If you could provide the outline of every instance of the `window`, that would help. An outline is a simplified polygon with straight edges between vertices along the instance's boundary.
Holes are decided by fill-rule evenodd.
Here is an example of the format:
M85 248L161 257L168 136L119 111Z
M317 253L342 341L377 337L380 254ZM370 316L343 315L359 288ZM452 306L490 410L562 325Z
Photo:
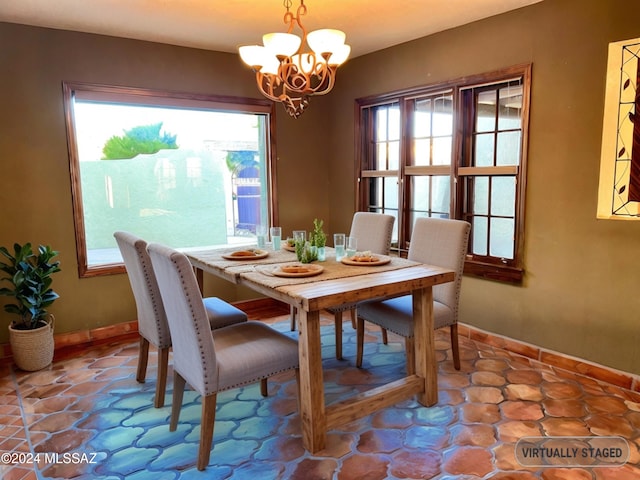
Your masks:
M366 138L370 145L365 150L367 157L361 172L361 180L366 182L365 189L367 193L365 206L362 210L389 214L398 217L399 207L398 185L400 150L400 107L396 102L385 105L378 106L362 111L368 130ZM398 236L396 220L394 227L392 242L397 243Z
M64 90L78 264L81 277L125 271L113 234L117 229L130 231L150 241L160 242L176 248L246 244L255 242L256 224L277 224L277 215L272 198L272 187L274 183L272 135L273 105L267 101L183 94L119 87L65 83Z
M519 78L499 83L461 89L461 112L463 116L463 144L458 170L461 200L459 206L459 216L470 222L472 227L469 245L469 260L466 266L466 272L500 279L509 276L520 277L517 253L522 250L522 220L524 196L519 191L524 183L524 175L522 167L523 121L523 78Z
M394 214L397 220L393 240L393 248L403 255L408 248L415 219L421 216L464 219L472 224L465 273L486 278L517 283L523 279L524 195L529 92L530 88L530 64L437 85L358 100L360 141L359 145L358 198L360 210Z

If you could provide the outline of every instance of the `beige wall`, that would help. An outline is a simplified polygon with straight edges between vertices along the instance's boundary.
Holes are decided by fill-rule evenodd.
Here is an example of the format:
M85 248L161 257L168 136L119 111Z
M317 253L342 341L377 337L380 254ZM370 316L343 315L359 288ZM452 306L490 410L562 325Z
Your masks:
M335 203L352 201L353 139L354 98L485 72L512 65L531 62L533 67L526 207L525 264L526 274L523 286L518 287L464 277L460 320L480 328L630 372L640 373L640 296L637 289L640 278L640 222L596 220L596 213L606 60L608 42L640 37L640 2L609 0L545 0L538 4L349 61L340 73L336 88L330 97L335 109L335 129L331 137L336 152L331 165L331 184L346 194L332 203L332 222L345 224L350 213Z
M286 231L310 224L314 217L324 218L330 232L348 229L354 208L353 159L355 98L460 77L522 63L534 63L531 113L525 251L526 279L520 287L464 277L461 320L477 327L640 375L640 296L636 294L640 268L640 223L595 220L607 43L640 36L640 3L621 0L545 0L539 4L349 61L339 72L337 86L329 96L313 99L310 108L298 121L289 118L277 107L277 164L280 223ZM0 118L0 245L11 245L14 241L52 244L59 251L64 270L54 281L61 298L53 307L59 333L97 327L134 319L136 312L125 275L79 280L77 273L61 83L66 80L243 96L258 96L251 75L235 55L0 23L0 104L4 113ZM209 278L205 288L229 300L251 297L252 293ZM0 342L6 341L5 328L0 328ZM4 326L9 317L0 311Z

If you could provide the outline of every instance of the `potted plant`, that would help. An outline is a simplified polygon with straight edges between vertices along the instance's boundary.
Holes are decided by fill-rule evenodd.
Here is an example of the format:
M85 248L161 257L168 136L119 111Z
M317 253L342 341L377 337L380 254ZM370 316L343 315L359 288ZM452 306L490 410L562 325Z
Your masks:
M323 230L323 220L314 219L313 224L314 228L311 234L311 245L317 247L317 256L319 261L324 261L325 259L326 233Z
M60 271L59 261L52 261L59 254L48 246L39 245L38 253L34 253L30 242L23 245L15 243L13 255L6 247L0 247L0 269L5 275L0 281L9 283L10 287L0 288L0 295L13 297L13 303L5 304L4 311L18 316L9 326L9 338L14 360L19 368L29 371L39 370L49 365L53 360L54 343L53 336L54 318L46 309L60 296L51 289L52 280L51 275Z

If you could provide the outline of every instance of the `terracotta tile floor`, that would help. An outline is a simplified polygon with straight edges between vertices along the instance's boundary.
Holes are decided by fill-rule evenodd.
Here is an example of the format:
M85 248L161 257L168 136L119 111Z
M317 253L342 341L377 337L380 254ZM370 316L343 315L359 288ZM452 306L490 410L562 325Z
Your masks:
M199 430L200 400L193 392L186 392L178 431L168 432L171 382L165 408L155 409L152 405L155 383L155 357L151 358L146 384L136 384L137 340L85 348L56 361L48 370L32 373L16 371L7 366L0 368L0 452L13 452L13 457L3 457L0 472L4 480L52 478L157 480L224 479L415 479L470 480L474 479L615 480L640 479L640 395L547 366L484 344L461 338L462 370L452 369L447 331L438 331L436 337L439 365L439 404L426 409L411 399L330 432L326 449L312 456L302 448L293 374L282 375L269 381L270 397L262 399L257 385L219 394L211 464L204 473L195 469ZM387 379L401 377L404 370L403 343L391 335L388 347L381 344L378 332L370 329L366 342L364 369L353 367L355 332L345 321L345 361L335 361L331 319L325 316L322 329L326 396L329 401L366 389ZM522 467L516 459L515 444L523 436L595 436L621 436L629 442L629 460L620 467ZM270 319L279 330L289 332L286 316ZM6 464L13 459L37 463Z

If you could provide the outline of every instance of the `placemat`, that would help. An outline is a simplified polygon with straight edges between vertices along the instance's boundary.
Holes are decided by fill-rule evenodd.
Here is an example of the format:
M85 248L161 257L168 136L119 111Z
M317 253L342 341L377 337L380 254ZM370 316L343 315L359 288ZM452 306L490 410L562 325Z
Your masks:
M249 246L240 246L227 248L200 250L185 250L184 253L188 256L207 264L212 267L226 272L230 268L235 268L240 267L240 272L253 265L282 263L296 261L295 253L290 252L283 249L275 251L269 246L263 249L270 253L266 258L260 259L234 260L223 259L221 255L227 255L239 250L255 247L251 245Z
M343 264L335 260L335 255L327 256L326 262L316 262L324 267L323 272L313 277L291 278L277 277L269 272L275 266L263 265L244 266L249 268L241 268L227 269L227 272L232 272L254 282L273 288L290 285L300 284L344 278L399 269L419 265L420 263L392 256L392 260L388 264L376 266L352 266Z

